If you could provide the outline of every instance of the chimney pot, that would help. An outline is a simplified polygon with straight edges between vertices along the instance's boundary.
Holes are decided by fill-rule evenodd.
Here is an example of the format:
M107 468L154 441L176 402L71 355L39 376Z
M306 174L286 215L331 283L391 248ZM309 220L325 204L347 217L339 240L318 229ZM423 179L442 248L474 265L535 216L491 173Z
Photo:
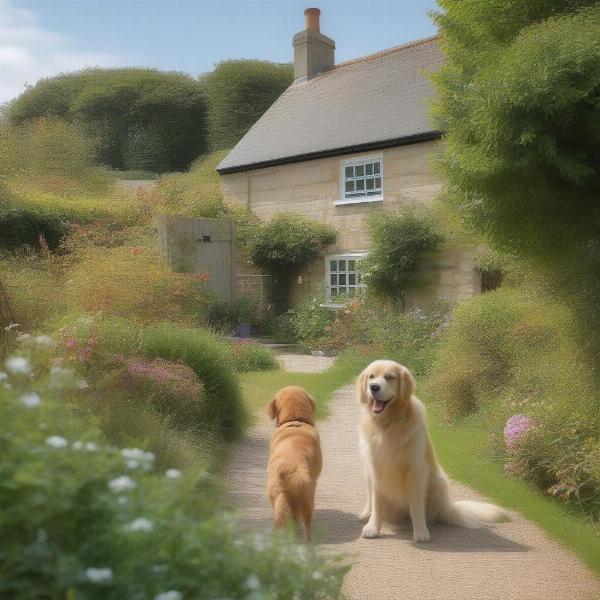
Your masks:
M294 52L294 81L299 82L308 80L329 69L333 68L335 63L334 57L335 47L334 41L321 33L319 20L321 12L319 8L307 8L304 12L306 20L306 29L296 34L292 41Z
M307 8L304 12L306 19L306 29L312 31L320 32L320 16L321 12L319 8Z

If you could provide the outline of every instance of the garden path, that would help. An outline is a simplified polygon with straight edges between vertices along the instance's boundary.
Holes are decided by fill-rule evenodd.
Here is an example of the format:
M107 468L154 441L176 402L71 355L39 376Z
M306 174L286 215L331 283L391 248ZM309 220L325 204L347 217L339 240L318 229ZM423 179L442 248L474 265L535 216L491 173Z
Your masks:
M412 598L418 600L546 600L567 598L571 600L598 600L600 596L600 581L567 550L547 537L538 527L516 514L513 521L478 530L436 525L431 528L432 542L413 546L409 525L396 531L384 528L381 539L367 540L360 537L362 525L356 517L364 502L362 472L357 446L357 406L352 385L338 390L331 402L329 418L319 424L324 458L324 468L318 486L315 521L315 538L321 541L321 547L328 553L347 556L352 565L344 584L344 595L350 600L397 600ZM265 479L269 438L273 427L261 413L257 424L234 450L230 471L230 480L233 503L242 510L248 526L259 529L270 527L270 509L265 494ZM280 360L287 370L325 370L332 362L324 357L284 356ZM452 498L483 500L479 494L462 485L452 482Z

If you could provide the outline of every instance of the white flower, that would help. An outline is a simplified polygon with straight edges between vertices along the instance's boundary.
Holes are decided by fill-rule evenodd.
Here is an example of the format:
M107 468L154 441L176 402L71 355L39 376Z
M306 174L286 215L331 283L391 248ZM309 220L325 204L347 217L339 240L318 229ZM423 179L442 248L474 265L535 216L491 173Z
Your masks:
M89 386L89 385L86 380L81 379L77 384L78 389L80 390L84 390L88 388Z
M170 468L165 472L165 476L168 478L175 479L180 478L182 474L181 471L175 468Z
M46 335L35 336L34 341L35 343L40 346L50 347L53 346L54 342L53 342L52 338Z
M84 448L84 444L80 439L72 444L72 449L77 450L81 450Z
M136 482L129 476L121 476L111 480L108 484L109 488L113 491L118 493L129 490L133 489L137 486Z
M312 578L315 580L319 580L323 579L323 575L322 573L318 571L314 571L312 575Z
M5 367L7 372L17 375L29 375L32 369L29 361L27 358L19 356L15 356L8 358L5 362Z
M6 390L10 390L14 387L9 383L5 382L4 384L3 382L3 388Z
M117 500L117 503L122 506L126 504L127 504L128 500L126 496L119 496Z
M126 530L134 532L150 532L154 529L153 523L149 520L143 517L139 517L126 526Z
M21 333L23 334L19 334L16 336L16 340L17 342L21 342L25 341L31 337L31 335L26 333Z
M54 390L59 390L72 387L74 374L73 370L67 368L63 368L59 366L52 366L50 370L50 376L49 387Z
M0 382L4 381L8 379L8 375L5 372L1 371L0 372Z
M173 590L168 590L170 591L163 592L155 596L154 595L154 600L182 600L183 596L179 591Z
M55 435L47 438L46 440L46 444L54 448L60 449L61 448L66 448L68 445L68 441L64 437Z
M99 568L91 567L86 569L85 574L88 580L94 583L100 583L111 580L113 576L113 571L109 568Z
M145 452L138 448L125 448L120 451L122 455L126 460L127 468L134 469L140 466L147 470L151 468L151 464L155 458L154 454L151 452Z
M246 587L251 590L255 590L259 588L260 586L260 581L256 575L252 574L253 575L248 576L245 583Z
M41 403L41 398L37 393L33 392L29 392L21 396L20 400L23 405L29 408L33 408L39 406Z
M97 450L98 448L98 447L95 443L91 442L87 442L85 445L85 449L90 452L93 452Z

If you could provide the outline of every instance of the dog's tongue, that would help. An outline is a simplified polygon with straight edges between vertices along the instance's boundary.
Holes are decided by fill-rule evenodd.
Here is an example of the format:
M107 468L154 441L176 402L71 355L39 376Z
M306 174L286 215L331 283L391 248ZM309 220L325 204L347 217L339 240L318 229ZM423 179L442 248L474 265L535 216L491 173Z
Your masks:
M385 406L385 402L380 401L374 398L373 407L372 409L375 414L382 412Z

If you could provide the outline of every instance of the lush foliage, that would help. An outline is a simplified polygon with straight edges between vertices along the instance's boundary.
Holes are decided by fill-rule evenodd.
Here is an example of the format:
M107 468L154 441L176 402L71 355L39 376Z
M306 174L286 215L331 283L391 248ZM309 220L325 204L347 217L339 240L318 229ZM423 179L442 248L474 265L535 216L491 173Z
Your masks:
M441 100L438 109L441 127L447 131L447 148L444 166L453 199L467 220L499 247L506 248L544 269L558 291L579 305L585 342L598 348L600 286L596 275L599 268L600 207L597 182L600 159L600 107L597 100L600 89L600 8L594 0L540 0L524 3L502 0L481 3L476 0L443 0L440 4L444 11L438 18L448 60L438 79Z
M475 412L494 432L495 452L506 458L508 472L524 477L555 496L576 501L600 516L600 479L598 469L600 442L600 423L597 412L599 398L592 371L588 368L585 356L572 334L574 318L572 311L530 289L518 290L507 288L488 293L463 304L456 309L450 326L442 337L441 351L430 384L435 398L444 404L447 416L454 419Z
M205 386L205 420L219 429L226 439L233 439L240 435L246 420L245 408L242 402L239 385L234 369L231 349L223 342L219 341L209 330L180 328L168 323L152 326L144 331L141 346L143 353L150 357L161 357L170 361L181 361L193 370Z
M208 122L210 146L214 149L232 148L250 128L292 82L293 74L292 66L288 64L278 64L255 60L232 60L219 63L212 72L202 76L201 81L208 103Z
M150 244L136 246L127 244L113 247L86 246L77 253L77 260L69 271L66 292L73 307L86 312L100 311L107 315L131 317L142 322L154 322L166 319L191 322L200 320L207 308L210 298L206 290L202 274L176 273L172 272L164 258Z
M43 117L58 117L82 125L94 141L97 156L100 162L117 169L138 169L159 172L186 169L205 147L205 130L206 108L201 86L197 81L184 74L146 69L90 69L41 80L25 92L9 107L8 116L13 123L19 124Z
M241 372L258 371L267 371L279 368L279 364L272 350L258 343L244 339L233 341L233 355L234 365L237 371Z
M319 256L324 246L334 242L336 237L335 230L330 226L290 213L282 213L262 225L252 242L250 257L253 263L268 273L280 275L291 269L304 265Z
M25 356L14 356L6 362L3 378L13 389L0 388L0 443L3 455L0 483L0 505L3 514L0 556L0 596L20 599L39 597L82 597L95 599L139 597L170 600L201 596L240 598L256 597L289 598L296 592L307 598L337 598L341 582L341 573L327 568L311 548L294 546L284 538L240 533L240 526L231 515L216 511L218 498L211 478L201 471L184 474L173 468L158 473L153 454L141 448L117 448L108 444L97 429L72 413L68 401L81 392L63 385L55 373L47 380L31 378L33 366Z
M368 256L360 263L370 294L403 303L408 289L415 283L415 277L424 257L437 249L441 241L440 235L435 232L432 224L427 220L413 213L394 214L387 212L375 212L369 219L368 227L371 246ZM421 280L424 273L419 273Z

